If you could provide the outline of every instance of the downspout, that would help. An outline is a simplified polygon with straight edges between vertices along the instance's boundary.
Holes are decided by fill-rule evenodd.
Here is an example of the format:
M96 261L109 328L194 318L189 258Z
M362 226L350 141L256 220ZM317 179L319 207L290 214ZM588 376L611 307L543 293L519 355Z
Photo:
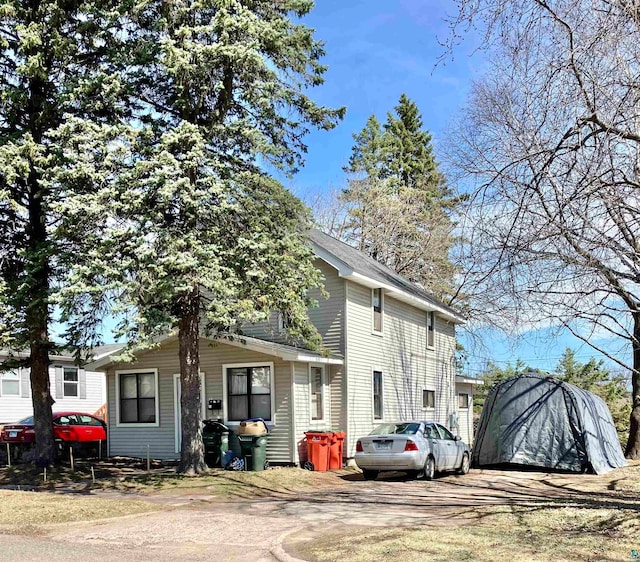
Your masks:
M292 460L294 465L299 465L299 455L297 445L297 434L295 410L295 402L296 398L295 393L295 362L291 361L291 383L290 387L291 391L290 404L291 418L291 422L290 426L291 430Z
M343 400L341 406L344 406L345 416L345 430L346 434L344 446L345 453L347 458L350 458L350 439L349 406L348 363L348 326L349 282L345 280L344 314L343 319L344 349L343 356L344 360L343 365L343 394L342 396Z

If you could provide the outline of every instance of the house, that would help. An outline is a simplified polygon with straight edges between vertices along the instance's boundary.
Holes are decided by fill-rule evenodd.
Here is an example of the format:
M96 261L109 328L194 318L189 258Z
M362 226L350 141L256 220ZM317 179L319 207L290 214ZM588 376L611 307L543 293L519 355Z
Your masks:
M104 373L87 370L76 365L71 355L62 354L50 356L51 364L49 370L51 396L54 400L53 411L79 411L104 416L106 406L106 383ZM33 410L29 369L21 367L0 372L0 424L17 421L33 414ZM10 356L8 351L0 349L0 362ZM17 359L28 357L28 352L12 353ZM103 351L108 352L119 346L104 346Z
M357 437L369 433L379 422L414 418L433 419L448 426L470 443L472 438L473 379L457 377L454 363L455 327L463 322L462 316L415 285L351 247L318 231L311 231L311 241L329 298L313 294L320 304L308 312L323 339L326 352L320 353L287 345L281 318L274 314L270 321L243 327L244 335L201 341L202 416L220 419L234 430L244 418L263 417L271 428L266 457L273 463L300 463L306 458L305 431L345 430L345 456L352 458ZM167 337L157 349L139 353L135 364L116 363L117 351L105 355L89 367L106 372L109 413L109 454L143 456L148 449L151 457L169 459L180 456L180 394L177 337Z

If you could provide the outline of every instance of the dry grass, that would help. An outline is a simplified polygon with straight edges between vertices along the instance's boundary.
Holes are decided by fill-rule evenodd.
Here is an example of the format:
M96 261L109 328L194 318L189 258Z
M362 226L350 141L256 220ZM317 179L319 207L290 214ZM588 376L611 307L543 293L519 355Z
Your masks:
M181 494L201 494L225 497L252 497L279 496L314 490L335 488L346 483L338 476L353 473L349 469L327 473L306 471L298 468L281 468L259 472L241 472L214 470L207 474L196 477L186 477L175 474L154 474L134 476L111 484L117 489L144 494L154 493Z
M631 560L631 549L640 549L640 522L636 510L560 508L503 508L474 508L477 520L469 525L440 527L377 529L358 532L349 531L316 540L298 548L297 554L313 562L328 562L346 560L353 562L372 562L384 559L413 562L481 560L485 562L501 562L507 560L525 560L533 562L618 561Z
M31 531L43 525L110 518L136 514L158 510L160 507L144 501L132 500L105 499L92 496L64 495L45 493L0 490L0 525L4 527L4 531L22 532L26 530Z

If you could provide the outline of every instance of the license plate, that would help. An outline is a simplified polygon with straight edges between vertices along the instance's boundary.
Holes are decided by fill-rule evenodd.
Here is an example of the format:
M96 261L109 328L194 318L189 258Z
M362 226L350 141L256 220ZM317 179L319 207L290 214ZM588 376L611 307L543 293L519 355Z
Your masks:
M381 450L390 450L392 446L392 441L390 440L387 440L383 441L377 441L375 442L376 446L376 449Z
M18 434L18 432L16 431L9 431L9 437L12 438L16 438Z

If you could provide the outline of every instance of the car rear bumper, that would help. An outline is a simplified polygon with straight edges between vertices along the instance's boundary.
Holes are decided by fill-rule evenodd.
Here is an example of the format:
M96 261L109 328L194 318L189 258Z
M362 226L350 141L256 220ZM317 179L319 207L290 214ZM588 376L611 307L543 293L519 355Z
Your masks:
M363 470L395 471L414 470L420 470L424 468L425 460L419 451L408 451L410 452L381 454L356 453L354 459L358 467Z

